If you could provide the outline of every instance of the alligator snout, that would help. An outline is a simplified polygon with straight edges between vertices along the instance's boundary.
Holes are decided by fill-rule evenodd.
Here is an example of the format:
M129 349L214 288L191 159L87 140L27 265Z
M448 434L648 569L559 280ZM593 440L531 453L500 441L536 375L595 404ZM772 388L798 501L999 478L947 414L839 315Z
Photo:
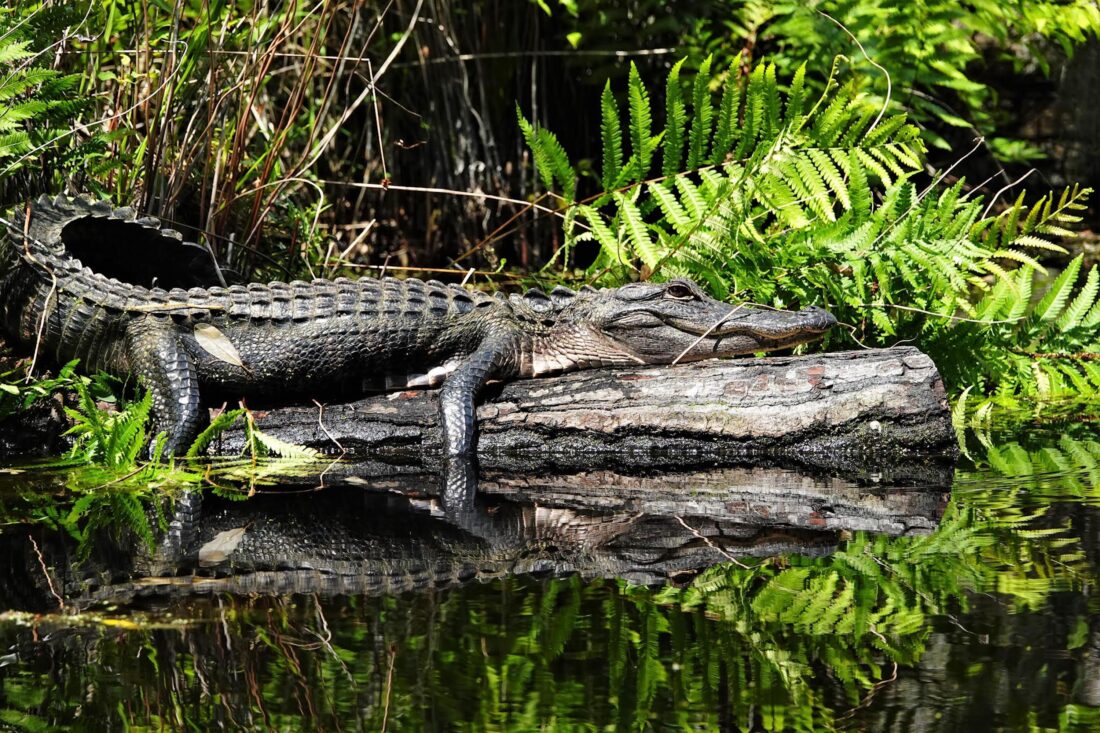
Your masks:
M800 311L800 314L808 319L807 328L817 331L827 331L837 324L837 319L829 312L817 306L810 306Z

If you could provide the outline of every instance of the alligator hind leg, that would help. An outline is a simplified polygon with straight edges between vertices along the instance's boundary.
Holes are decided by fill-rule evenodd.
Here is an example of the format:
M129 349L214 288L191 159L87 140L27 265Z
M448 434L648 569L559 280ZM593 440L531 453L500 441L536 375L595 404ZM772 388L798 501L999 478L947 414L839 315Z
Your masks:
M184 348L179 330L168 317L148 316L130 324L127 328L132 370L141 382L152 394L152 410L157 432L164 431L167 436L164 448L165 455L183 454L204 425L197 374L191 359Z

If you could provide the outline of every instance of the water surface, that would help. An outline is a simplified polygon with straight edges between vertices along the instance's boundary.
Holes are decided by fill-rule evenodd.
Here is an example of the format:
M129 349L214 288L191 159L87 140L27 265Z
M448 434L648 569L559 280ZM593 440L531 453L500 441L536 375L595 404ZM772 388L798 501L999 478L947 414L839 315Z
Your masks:
M9 475L0 500L0 602L8 611L0 622L0 725L27 730L219 729L316 730L1095 730L1100 729L1100 608L1095 593L1100 542L1100 439L1085 426L1069 430L1033 429L972 450L956 470L867 471L857 478L801 469L734 467L633 475L596 471L561 477L483 476L484 522L460 527L442 515L428 477L396 476L282 496L261 495L244 502L207 495L195 506L117 495L86 507L75 524L30 492L36 473ZM239 545L221 562L199 564L194 549L233 529L244 529ZM141 517L152 517L151 547L142 540Z

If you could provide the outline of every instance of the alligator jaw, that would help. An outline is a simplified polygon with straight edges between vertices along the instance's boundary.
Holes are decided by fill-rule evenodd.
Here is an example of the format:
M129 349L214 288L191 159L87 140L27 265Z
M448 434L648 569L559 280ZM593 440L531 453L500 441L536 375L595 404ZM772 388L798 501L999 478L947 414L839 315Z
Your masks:
M838 322L833 316L820 308L812 307L796 312L772 309L746 304L731 306L708 297L693 283L683 279L662 284L638 283L602 293L600 300L585 316L595 331L619 352L629 358L615 363L664 364L777 350L816 340Z
M825 333L838 323L836 318L826 311L816 306L807 308L799 312L753 309L741 317L737 315L743 306L734 306L726 315L709 326L693 321L672 316L664 319L670 326L695 336L719 339L740 334L766 340L784 341L793 338L800 338L807 341Z

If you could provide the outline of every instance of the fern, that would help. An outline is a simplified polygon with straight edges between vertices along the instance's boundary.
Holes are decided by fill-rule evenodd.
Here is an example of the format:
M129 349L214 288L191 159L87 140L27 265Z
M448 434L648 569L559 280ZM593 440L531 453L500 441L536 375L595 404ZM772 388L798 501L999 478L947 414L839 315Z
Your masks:
M763 62L744 80L736 64L720 77L711 74L711 59L704 60L687 94L680 77L683 62L677 63L667 75L665 127L653 135L649 95L635 67L631 70L627 91L629 115L624 135L610 86L605 87L601 100L604 193L593 197L594 206L577 210L576 222L601 244L615 248L615 256L599 258L591 273L598 277L611 261L625 267L697 271L699 263L712 262L712 272L695 272L701 279L723 281L720 271L741 238L763 242L779 230L807 228L821 222L832 222L855 202L865 209L866 191L850 192L852 182L865 187L869 173L887 181L919 167L921 146L915 130L899 116L886 119L874 130L869 130L874 111L852 89L838 95L821 112L804 113L801 82L786 97L780 92L774 65ZM545 186L560 186L563 201L572 207L582 204L573 197L575 176L555 139L546 137L521 115L519 122ZM661 145L661 179L650 185L652 154ZM625 239L605 236L623 228L629 232ZM681 248L696 266L676 260ZM567 240L574 241L582 232L566 231ZM623 150L631 148L630 159L622 165ZM711 93L714 84L720 85L720 96ZM709 254L699 251L707 243Z
M148 445L147 430L152 404L152 394L147 392L140 400L131 403L120 411L111 413L101 410L84 380L74 378L72 386L78 397L78 408L65 408L66 415L74 422L67 434L76 436L70 457L103 466L127 470L136 465L137 458Z
M715 76L707 58L689 87L681 78L683 63L674 64L665 81L665 127L652 136L649 97L635 68L629 76L626 132L609 85L601 98L605 190L582 202L562 185L561 199L575 216L567 219L566 241L595 241L601 250L587 272L589 280L612 284L636 278L687 276L703 281L715 295L739 297L782 308L822 304L850 326L859 344L885 344L902 337L930 349L953 388L969 390L971 409L982 411L995 391L999 402L1100 397L1100 348L1091 335L1100 321L1100 274L1090 273L1078 288L1080 262L1071 263L1033 305L1031 295L1045 271L1041 257L1065 251L1057 240L1071 234L1090 191L1076 186L1029 203L1026 192L994 216L980 197L966 195L963 183L920 191L911 179L921 165L922 146L915 128L901 115L885 115L852 85L830 84L831 94L807 105L804 69L799 69L784 95L773 65L765 59L744 77L738 64ZM520 118L546 186L577 179L561 147ZM640 167L659 140L661 151L660 173ZM627 146L632 158L621 163Z

